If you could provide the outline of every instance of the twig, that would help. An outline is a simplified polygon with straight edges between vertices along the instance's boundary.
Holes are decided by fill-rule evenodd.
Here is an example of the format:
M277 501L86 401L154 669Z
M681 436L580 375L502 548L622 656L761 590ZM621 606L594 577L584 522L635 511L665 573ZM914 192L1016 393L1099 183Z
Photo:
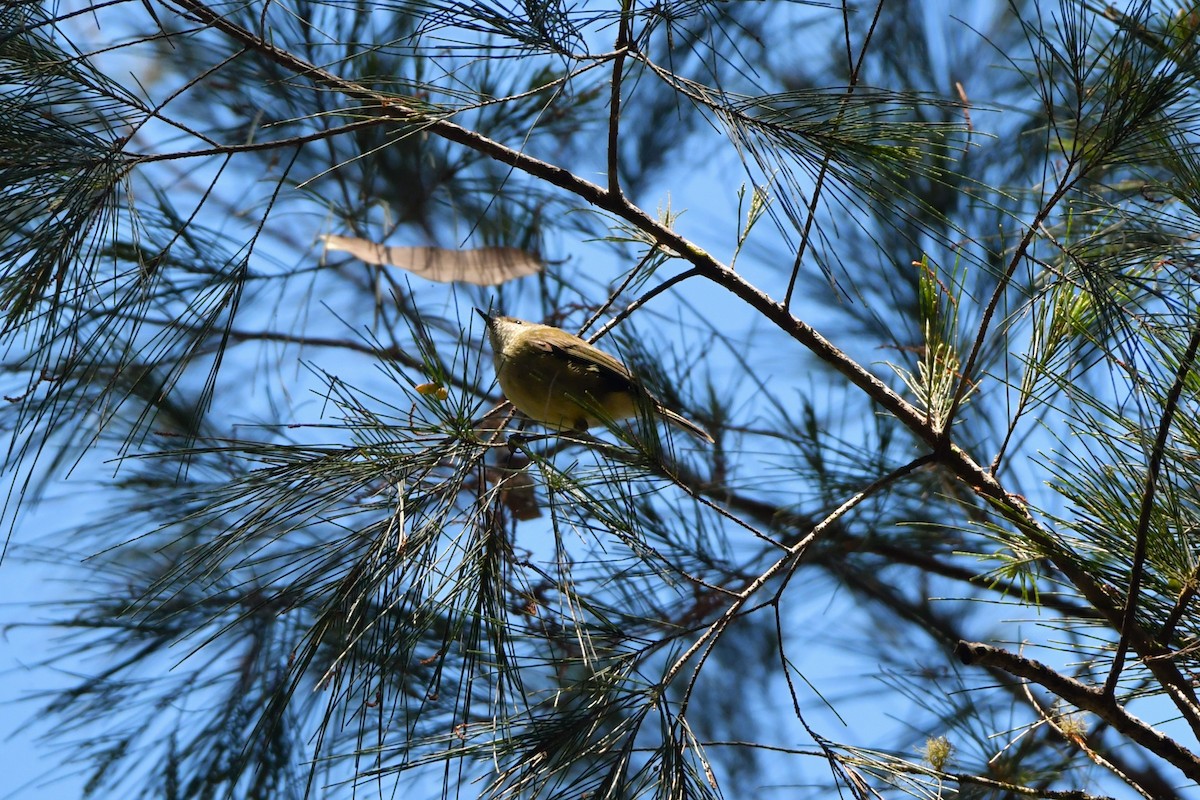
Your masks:
M668 670L663 680L663 686L670 683L694 655L701 653L700 658L693 670L692 675L680 701L679 717L684 715L700 670L718 640L728 625L739 613L752 596L790 564L784 584L790 579L806 549L847 513L864 500L932 460L932 453L918 458L878 479L848 499L814 526L808 534L787 548L784 555L754 579L740 592L735 595L733 602L683 654L679 656Z
M1196 565L1189 579L1168 616L1158 636L1158 642L1168 648L1176 626L1184 614L1188 606L1195 597L1200 586L1200 565Z
M1066 730L1042 704L1033 695L1029 682L1021 682L1021 688L1030 706L1035 709L1043 721L1065 741L1070 742L1080 748L1092 761L1111 772L1130 786L1147 800L1156 800L1156 798L1114 764L1087 744L1082 735Z
M1162 460L1171 426L1186 379L1190 371L1200 344L1200 320L1198 320L1176 373L1175 380L1167 396L1155 441L1151 453L1142 494L1128 596L1120 629L1121 634L1105 687L1105 692L1111 696L1115 691L1129 646L1128 632L1136 626L1136 614L1141 581L1147 555L1150 521L1153 510L1157 481L1161 470Z
M954 614L940 615L935 613L927 601L919 602L907 597L897 587L898 582L894 580L883 581L874 569L855 567L850 560L829 558L821 565L854 592L886 607L890 612L916 625L933 640L950 651L964 638L961 618ZM1156 800L1183 800L1164 776L1156 772L1150 774L1132 762L1142 757L1123 741L1108 749L1104 757L1126 775L1145 787L1149 787ZM994 685L1011 696L1018 703L1024 703L1028 700L1019 689L1017 682L1006 680L1009 674L998 667L984 667L995 678ZM1129 753L1128 758L1121 753Z
M1200 758L1173 739L1130 714L1112 695L1060 673L1040 662L983 643L962 641L955 647L955 654L964 664L998 668L1011 675L1029 680L1042 686L1058 697L1080 709L1094 713L1131 740L1159 756L1177 768L1193 781L1200 781Z
M785 308L790 308L802 261L810 240L811 230L815 220L818 203L828 171L830 160L829 152L825 152L817 175L804 226L783 302ZM840 124L846 102L855 91L868 47L880 19L883 6L882 0L877 5L856 62L848 64L850 68L849 82L838 113L830 123L831 131L836 131ZM843 0L842 6L847 62L853 62L849 32L849 12L847 3Z
M581 327L579 335L581 335L605 314L608 310L632 283L637 277L642 269L655 255L656 249L652 247L647 253L629 273L617 288L611 292L605 302L592 314L588 318ZM607 327L588 341L592 344L609 329Z
M621 197L619 173L619 160L621 92L624 65L627 49L633 38L630 28L632 24L631 5L623 3L619 21L612 68L607 149L607 171L608 191L615 197Z
M356 121L332 128L278 140L240 144L217 145L213 147L204 149L141 154L132 153L128 155L136 164L260 151L291 147L325 139L345 133L351 133L363 128L377 126L387 122L387 119L372 118Z
M1032 243L1036 233L1053 210L1074 184L1075 178L1069 164L1068 169L1050 197L1038 211L1015 250L1004 273L999 279L991 297L984 309L972 347L964 366L942 429L942 435L948 437L958 410L961 406L984 344L986 334L1000 302L1005 295L1013 276Z
M589 340L593 341L605 335L614 327L652 299L672 287L688 279L702 274L700 270L691 268L668 279L649 290L634 300L624 309L618 313L607 323L598 330Z

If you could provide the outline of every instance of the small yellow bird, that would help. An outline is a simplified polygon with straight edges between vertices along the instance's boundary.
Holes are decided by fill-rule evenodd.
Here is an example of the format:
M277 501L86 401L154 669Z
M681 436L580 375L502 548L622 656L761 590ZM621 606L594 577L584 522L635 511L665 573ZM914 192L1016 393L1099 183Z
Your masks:
M522 413L535 421L555 429L583 431L590 427L636 416L644 409L657 414L669 422L711 443L715 440L702 427L667 408L649 393L621 361L580 338L558 328L505 316L492 315L475 309L486 322L499 384L506 398Z

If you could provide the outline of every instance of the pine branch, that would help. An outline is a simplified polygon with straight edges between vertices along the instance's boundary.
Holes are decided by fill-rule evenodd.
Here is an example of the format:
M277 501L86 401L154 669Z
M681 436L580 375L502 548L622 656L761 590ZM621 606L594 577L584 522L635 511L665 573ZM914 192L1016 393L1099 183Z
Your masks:
M1101 688L1092 687L1064 675L1037 661L982 643L962 641L955 647L955 655L965 664L1001 669L1008 674L1034 682L1077 708L1094 713L1118 731L1175 766L1192 781L1200 781L1200 756L1192 752L1167 735L1153 728L1131 714L1110 695Z

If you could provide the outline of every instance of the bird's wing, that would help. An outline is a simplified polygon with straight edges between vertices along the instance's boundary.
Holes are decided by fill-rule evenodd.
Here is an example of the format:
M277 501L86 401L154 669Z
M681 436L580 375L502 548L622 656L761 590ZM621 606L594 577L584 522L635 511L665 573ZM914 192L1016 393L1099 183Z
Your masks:
M595 387L588 390L599 393L627 391L635 381L629 369L617 358L582 341L566 344L538 339L534 345L562 360L566 368L582 376L594 376Z

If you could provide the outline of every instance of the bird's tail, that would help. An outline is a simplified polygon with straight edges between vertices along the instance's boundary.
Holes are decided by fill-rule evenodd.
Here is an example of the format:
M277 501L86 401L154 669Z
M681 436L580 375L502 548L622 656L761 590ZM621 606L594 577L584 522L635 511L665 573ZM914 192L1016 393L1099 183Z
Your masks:
M707 431L696 423L664 407L659 406L658 411L662 417L671 423L695 436L708 442L713 445L716 441Z

